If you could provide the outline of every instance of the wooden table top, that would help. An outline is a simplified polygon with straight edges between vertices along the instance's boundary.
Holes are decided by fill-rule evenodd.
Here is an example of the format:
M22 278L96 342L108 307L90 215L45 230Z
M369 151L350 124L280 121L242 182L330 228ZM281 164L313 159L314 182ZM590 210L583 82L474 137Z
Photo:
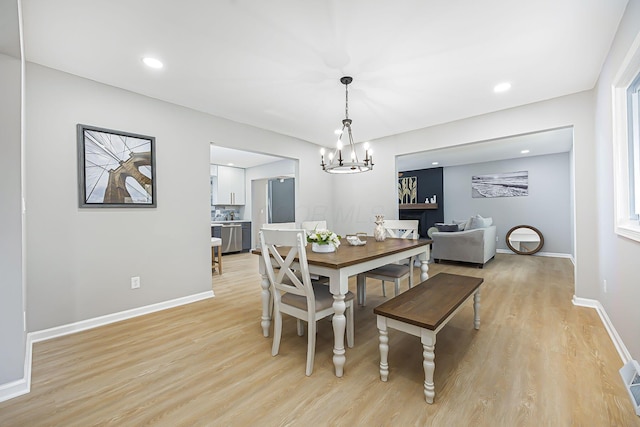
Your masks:
M381 242L377 242L372 236L366 236L367 242L365 245L355 246L350 245L345 238L341 239L341 244L335 252L329 253L318 253L311 251L311 246L309 244L306 252L308 263L322 266L337 269L364 262L384 256L404 251L413 248L425 246L433 242L429 239L417 239L419 240L396 238L388 238ZM282 247L278 251L283 255L287 255L289 247ZM261 248L252 249L253 254L261 255Z
M483 283L483 279L479 278L445 273L439 273L373 309L375 314L397 320L423 328L434 330L445 320Z

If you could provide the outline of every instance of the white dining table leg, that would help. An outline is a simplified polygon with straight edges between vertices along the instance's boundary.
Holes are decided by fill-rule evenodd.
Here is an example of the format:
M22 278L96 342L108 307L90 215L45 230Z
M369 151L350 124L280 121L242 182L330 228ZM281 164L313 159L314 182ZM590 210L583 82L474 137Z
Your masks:
M423 260L421 263L420 269L421 271L420 277L420 281L423 282L429 278L428 271L428 262Z
M334 353L333 360L335 368L335 373L337 377L343 377L343 371L346 360L344 344L344 340L346 327L346 318L344 314L346 309L345 298L345 294L334 294L333 308L335 313L332 319L332 323L334 332Z
M261 282L262 313L261 320L261 325L263 332L264 337L269 337L269 332L271 320L271 306L270 283L266 274L261 274L262 279Z

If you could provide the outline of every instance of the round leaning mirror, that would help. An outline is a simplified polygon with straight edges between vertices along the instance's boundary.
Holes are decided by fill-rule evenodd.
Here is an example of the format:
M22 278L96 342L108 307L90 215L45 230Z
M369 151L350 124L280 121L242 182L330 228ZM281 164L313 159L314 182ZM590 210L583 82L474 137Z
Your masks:
M532 226L526 225L519 225L510 229L506 236L506 244L514 253L525 255L530 255L540 251L544 244L544 239L542 234L539 230Z

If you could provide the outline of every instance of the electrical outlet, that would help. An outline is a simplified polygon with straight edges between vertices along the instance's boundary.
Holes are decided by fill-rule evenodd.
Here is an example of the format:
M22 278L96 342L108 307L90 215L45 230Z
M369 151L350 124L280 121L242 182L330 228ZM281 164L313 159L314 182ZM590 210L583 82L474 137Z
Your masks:
M607 293L607 281L605 278L603 281L603 289L604 293Z
M140 288L140 277L136 276L137 277L131 277L131 289L136 289Z

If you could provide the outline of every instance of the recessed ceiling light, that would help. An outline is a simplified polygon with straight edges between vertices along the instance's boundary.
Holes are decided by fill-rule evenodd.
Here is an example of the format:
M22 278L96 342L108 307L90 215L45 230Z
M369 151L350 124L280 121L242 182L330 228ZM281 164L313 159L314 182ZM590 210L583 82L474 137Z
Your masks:
M526 149L525 150L521 150L521 154L527 154L531 151L527 149Z
M508 82L504 82L499 84L494 87L494 91L495 93L499 93L507 91L511 88L511 84Z
M149 57L144 57L142 60L147 66L152 68L157 69L163 68L163 63L159 60L155 58Z
M439 164L439 162L435 161L431 163L433 166L434 164L434 166Z

